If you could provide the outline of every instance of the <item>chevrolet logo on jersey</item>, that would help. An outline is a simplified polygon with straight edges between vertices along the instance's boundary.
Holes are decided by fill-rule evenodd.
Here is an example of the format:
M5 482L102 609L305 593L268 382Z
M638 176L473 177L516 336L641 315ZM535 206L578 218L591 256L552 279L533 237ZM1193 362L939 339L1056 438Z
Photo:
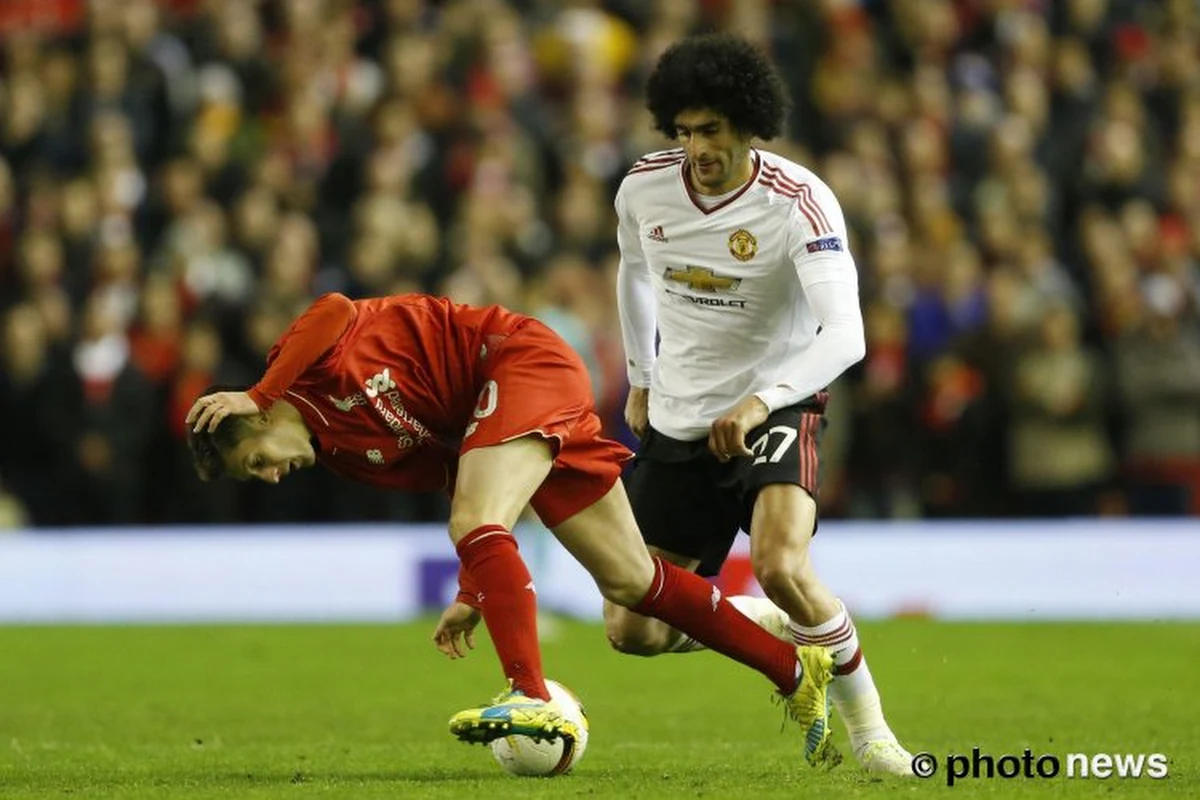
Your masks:
M707 292L727 292L736 291L742 280L717 274L712 269L693 266L689 266L685 269L667 268L664 276L665 280L686 284L692 291Z

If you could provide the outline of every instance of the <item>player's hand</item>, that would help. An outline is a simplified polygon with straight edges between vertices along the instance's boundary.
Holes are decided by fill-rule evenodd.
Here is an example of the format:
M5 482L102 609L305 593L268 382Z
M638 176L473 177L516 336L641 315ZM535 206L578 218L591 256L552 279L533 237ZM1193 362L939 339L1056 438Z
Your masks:
M625 409L625 420L631 432L640 439L643 438L648 428L648 416L649 388L630 387Z
M209 432L215 431L222 420L231 415L238 416L248 416L260 413L260 409L247 392L216 392L197 399L189 411L185 419L186 424L191 425L193 431L198 433L205 430Z
M712 425L708 442L709 450L722 462L726 462L735 457L754 455L746 446L745 439L748 432L764 422L769 415L769 410L764 402L753 395L741 401L733 410L719 418Z
M475 649L473 633L481 618L481 613L467 604L456 601L445 609L438 622L433 635L433 640L437 649L452 659L464 658L469 650Z

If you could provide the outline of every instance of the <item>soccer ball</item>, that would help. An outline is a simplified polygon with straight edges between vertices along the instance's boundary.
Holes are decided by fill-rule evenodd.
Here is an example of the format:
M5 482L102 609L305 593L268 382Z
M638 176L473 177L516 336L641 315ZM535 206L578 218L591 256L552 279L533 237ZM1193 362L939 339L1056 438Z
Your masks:
M506 771L514 775L529 777L549 777L563 774L571 770L583 756L588 742L589 724L586 714L578 698L562 684L552 680L545 680L552 699L556 702L567 719L575 723L581 733L578 740L572 743L560 738L552 741L538 740L522 735L513 735L494 740L490 745L495 759Z

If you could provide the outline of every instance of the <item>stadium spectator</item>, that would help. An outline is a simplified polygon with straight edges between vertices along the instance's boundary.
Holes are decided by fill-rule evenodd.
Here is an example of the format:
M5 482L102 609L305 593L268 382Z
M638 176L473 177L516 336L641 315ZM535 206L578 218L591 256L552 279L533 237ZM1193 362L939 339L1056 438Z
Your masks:
M30 303L10 306L4 315L0 355L0 423L0 471L5 491L19 499L31 523L39 525L63 524L69 521L62 499L63 464L69 455L70 443L61 400L68 390L65 366L54 351L50 334L38 309Z
M1114 454L1104 426L1111 394L1098 356L1081 342L1078 323L1071 309L1061 305L1050 308L1040 322L1034 343L1018 357L1013 368L1009 434L1010 480L1026 508L1040 516L1074 516L1096 513L1099 489L1114 475Z
M1195 513L1200 474L1200 346L1195 332L1180 326L1187 302L1181 286L1170 276L1160 275L1151 278L1137 322L1124 333L1116 344L1116 379L1120 390L1126 422L1124 449L1131 481L1131 507L1137 513Z
M1195 378L1190 362L1200 302L1200 10L1189 0L770 2L766 0L591 0L559 4L535 0L64 0L0 2L0 313L35 311L50 362L66 372L84 334L85 311L101 293L117 316L111 341L129 341L131 373L149 387L150 452L159 452L180 411L169 388L195 379L186 357L190 331L207 330L218 339L217 371L259 372L264 349L250 333L274 315L289 319L324 290L364 296L416 289L535 311L556 263L581 263L598 278L586 313L571 307L579 341L592 343L610 435L626 437L614 400L625 392L615 343L611 197L633 159L664 146L648 119L640 86L670 42L702 29L734 30L766 46L778 60L796 111L776 151L824 175L844 205L865 307L876 320L879 353L834 389L857 407L843 415L850 456L843 475L828 474L825 515L1035 514L1006 470L1017 424L1014 374L1046 317L1065 305L1078 319L1081 350L1102 384L1127 387L1128 376L1171 363L1180 388ZM1119 390L1094 446L1118 459L1107 487L1125 492L1131 512L1195 513L1200 496L1190 465L1200 459L1200 444L1188 436L1200 413L1173 388L1135 402ZM443 505L342 502L346 487L322 476L296 509L269 509L252 493L236 493L223 503L192 503L179 484L142 484L121 519L154 522L233 516L322 518L349 513L437 518ZM54 521L72 484L46 476L23 480L4 469L5 484L39 525ZM63 453L96 452L78 428L49 431L36 422L0 441L0 452L23 463L27 439L60 441ZM1160 321L1164 275L1179 287L1168 326ZM165 340L183 341L173 374ZM908 421L904 434L883 432L884 420ZM73 520L100 523L106 515L92 508ZM887 457L895 435L912 451ZM1169 454L1152 442L1173 437Z

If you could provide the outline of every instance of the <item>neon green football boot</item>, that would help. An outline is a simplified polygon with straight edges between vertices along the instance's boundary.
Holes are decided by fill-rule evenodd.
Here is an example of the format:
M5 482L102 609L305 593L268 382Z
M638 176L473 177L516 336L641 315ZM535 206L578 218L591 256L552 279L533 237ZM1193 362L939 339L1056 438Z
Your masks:
M469 743L485 743L511 735L523 735L539 740L552 740L563 738L577 741L580 733L575 724L566 718L554 702L529 697L510 687L499 695L489 704L464 710L455 714L449 721L450 732L460 740Z
M788 715L800 725L804 733L804 749L805 759L811 766L827 770L835 767L842 762L842 756L831 740L831 707L828 691L832 678L833 659L827 648L809 645L797 647L797 656L803 670L800 683L794 692L782 698Z

